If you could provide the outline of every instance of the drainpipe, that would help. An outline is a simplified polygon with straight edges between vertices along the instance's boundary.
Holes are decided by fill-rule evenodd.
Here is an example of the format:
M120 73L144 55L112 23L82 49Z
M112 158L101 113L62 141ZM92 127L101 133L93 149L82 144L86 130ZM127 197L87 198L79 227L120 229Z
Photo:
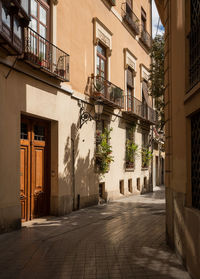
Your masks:
M74 143L74 139L71 138L72 154L72 189L73 205L73 211L76 210L75 203L76 199L75 201L75 191L76 193L75 189L76 191L75 186L75 156Z

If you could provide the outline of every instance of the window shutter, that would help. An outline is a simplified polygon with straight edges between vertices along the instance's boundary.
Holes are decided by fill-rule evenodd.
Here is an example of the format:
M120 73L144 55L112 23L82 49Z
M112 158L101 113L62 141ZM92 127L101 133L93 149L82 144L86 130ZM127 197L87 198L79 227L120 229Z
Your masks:
M133 71L132 70L128 68L127 71L127 85L133 88L134 86Z

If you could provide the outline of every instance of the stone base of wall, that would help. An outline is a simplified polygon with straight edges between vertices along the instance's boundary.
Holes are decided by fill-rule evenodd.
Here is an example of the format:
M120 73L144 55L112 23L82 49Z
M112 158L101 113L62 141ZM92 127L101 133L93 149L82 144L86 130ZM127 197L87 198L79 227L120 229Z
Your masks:
M67 195L59 197L57 196L52 196L51 199L51 206L50 215L59 216L63 216L72 212L73 208L73 200L71 196Z
M10 232L11 231L16 230L21 228L21 207L19 206L14 206L10 207L2 208L0 210L0 233Z
M74 209L73 206L73 200L72 196L67 195L59 197L55 196L51 197L51 209L50 214L56 216L62 216L70 213L74 210L76 210L87 207L91 206L96 205L99 203L99 197L96 193L95 195L85 196L78 196L77 194L74 203Z
M80 208L83 208L91 206L96 205L99 203L99 195L95 194L94 195L88 196L80 196Z

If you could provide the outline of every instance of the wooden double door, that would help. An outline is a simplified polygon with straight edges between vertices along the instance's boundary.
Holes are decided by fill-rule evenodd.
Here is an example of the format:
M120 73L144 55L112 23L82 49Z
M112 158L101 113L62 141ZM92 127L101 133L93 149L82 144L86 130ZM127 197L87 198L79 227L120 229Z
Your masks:
M49 170L49 164L50 160L49 151L49 124L50 123L35 119L23 118L21 120L20 158L20 191L21 211L21 215L22 221L26 221L43 216L47 215L49 214L50 200L50 191Z

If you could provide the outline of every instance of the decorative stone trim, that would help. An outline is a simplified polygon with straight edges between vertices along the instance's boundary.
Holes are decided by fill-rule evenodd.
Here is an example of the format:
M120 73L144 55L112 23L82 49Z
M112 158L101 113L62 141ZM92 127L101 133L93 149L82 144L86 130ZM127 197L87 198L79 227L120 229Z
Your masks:
M136 61L137 59L135 55L127 48L125 48L124 51L124 58L125 64L124 62L125 66L125 69L129 69L127 68L129 67L134 70L134 71L136 75Z
M140 70L141 74L140 72L141 79L141 83L143 81L149 82L149 70L145 65L141 64L140 65Z
M112 45L112 33L98 18L94 18L93 20L94 26L94 45L97 45L99 41L104 45L110 50L108 53L109 57L111 55Z

